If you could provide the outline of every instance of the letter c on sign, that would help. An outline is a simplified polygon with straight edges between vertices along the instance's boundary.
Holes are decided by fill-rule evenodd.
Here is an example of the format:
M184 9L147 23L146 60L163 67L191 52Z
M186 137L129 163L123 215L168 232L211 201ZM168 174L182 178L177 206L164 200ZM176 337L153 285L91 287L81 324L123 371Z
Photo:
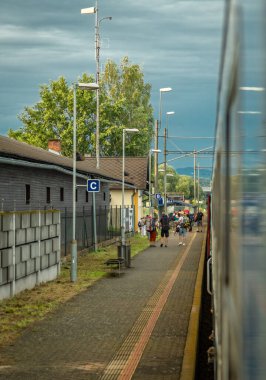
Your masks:
M97 182L91 182L91 185L90 186L92 190L98 189L97 188Z
M87 180L87 191L90 192L99 192L100 190L100 181L96 179L94 180Z

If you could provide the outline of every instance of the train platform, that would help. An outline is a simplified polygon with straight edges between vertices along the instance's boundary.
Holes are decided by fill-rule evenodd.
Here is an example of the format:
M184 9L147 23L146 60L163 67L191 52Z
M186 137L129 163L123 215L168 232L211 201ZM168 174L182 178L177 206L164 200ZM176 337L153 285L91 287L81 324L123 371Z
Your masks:
M83 380L93 379L190 380L194 379L196 352L196 346L199 318L202 274L203 270L205 233L193 232L187 234L186 246L178 246L177 236L170 235L168 247L161 247L158 241L156 247L150 247L133 258L131 262L131 268L124 269L119 276L109 276L101 280L48 315L45 319L29 328L12 345L1 349L0 380Z

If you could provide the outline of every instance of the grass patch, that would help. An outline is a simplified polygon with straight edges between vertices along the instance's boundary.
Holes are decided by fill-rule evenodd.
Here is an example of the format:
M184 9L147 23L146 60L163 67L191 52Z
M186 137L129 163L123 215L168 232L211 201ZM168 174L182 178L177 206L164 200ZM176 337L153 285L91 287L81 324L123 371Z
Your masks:
M50 312L56 309L58 306L89 287L99 279L107 275L107 269L104 262L110 258L115 258L117 255L117 245L112 245L100 249L95 253L83 252L78 254L78 258L77 281L73 284L70 280L70 272L71 264L70 257L66 257L61 264L61 271L60 275L56 280L42 284L30 290L26 290L11 299L0 301L0 347L12 343L21 333L26 328L32 324L44 318ZM131 258L140 252L149 246L149 242L147 238L138 235L130 238L131 250Z

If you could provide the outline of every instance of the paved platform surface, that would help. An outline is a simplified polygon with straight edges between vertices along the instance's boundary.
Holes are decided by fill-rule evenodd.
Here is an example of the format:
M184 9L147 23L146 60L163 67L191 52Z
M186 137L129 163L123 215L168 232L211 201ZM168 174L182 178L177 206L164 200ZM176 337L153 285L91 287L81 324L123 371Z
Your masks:
M131 379L152 380L171 379L179 380L187 335L204 233L190 232L185 246L178 246L176 237L171 234L168 247L158 247L149 248L132 259L131 268L125 269L120 276L104 278L82 293L72 299L29 329L11 345L0 350L1 361L0 372L0 380L46 380Z

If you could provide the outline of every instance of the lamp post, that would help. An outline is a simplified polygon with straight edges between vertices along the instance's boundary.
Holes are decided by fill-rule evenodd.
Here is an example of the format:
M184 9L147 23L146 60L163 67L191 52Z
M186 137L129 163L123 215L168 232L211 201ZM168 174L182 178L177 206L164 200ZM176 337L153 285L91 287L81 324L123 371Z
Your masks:
M125 173L124 175L125 167L125 134L126 132L131 133L138 132L140 131L136 128L128 129L129 128L124 128L123 130L122 149L122 209L121 228L121 253L123 258L124 258L125 236L125 221L124 202L125 180Z
M162 93L173 91L171 87L166 87L164 88L160 88L159 108L159 122L158 129L160 130L162 122ZM155 191L157 191L158 187L158 154L156 153L154 158L155 164ZM154 145L156 149L158 146L158 133L155 133L155 143Z
M159 129L161 128L162 120L162 93L167 92L173 91L171 87L167 87L165 88L160 88L160 92L159 109Z
M167 139L168 137L168 120L170 115L174 115L176 113L173 111L168 111L170 112L166 112L166 123L167 135Z
M151 154L154 153L159 153L162 151L158 149L150 149L149 152L149 214L151 214ZM153 215L153 212L152 213Z
M165 213L167 212L167 208L166 193L166 172L167 154L167 146L168 128L168 121L169 115L172 115L176 113L174 111L170 111L166 113L166 127L164 130L164 202L164 209Z
M72 224L72 232L71 253L71 281L74 282L77 280L77 251L76 228L76 128L76 89L87 90L96 90L100 87L95 83L73 83L73 120L74 118L73 127L73 176L72 199L72 213L73 211L72 219L73 217Z
M81 13L84 14L95 14L95 45L96 67L96 82L99 86L100 72L100 36L99 32L100 28L100 23L104 20L109 19L107 20L112 20L112 16L104 17L99 20L98 15L98 0L96 0L96 2L95 7L93 7L81 9ZM95 149L96 151L96 168L100 168L100 149L99 145L100 127L100 117L99 113L100 105L100 92L97 88L96 95L96 137Z

